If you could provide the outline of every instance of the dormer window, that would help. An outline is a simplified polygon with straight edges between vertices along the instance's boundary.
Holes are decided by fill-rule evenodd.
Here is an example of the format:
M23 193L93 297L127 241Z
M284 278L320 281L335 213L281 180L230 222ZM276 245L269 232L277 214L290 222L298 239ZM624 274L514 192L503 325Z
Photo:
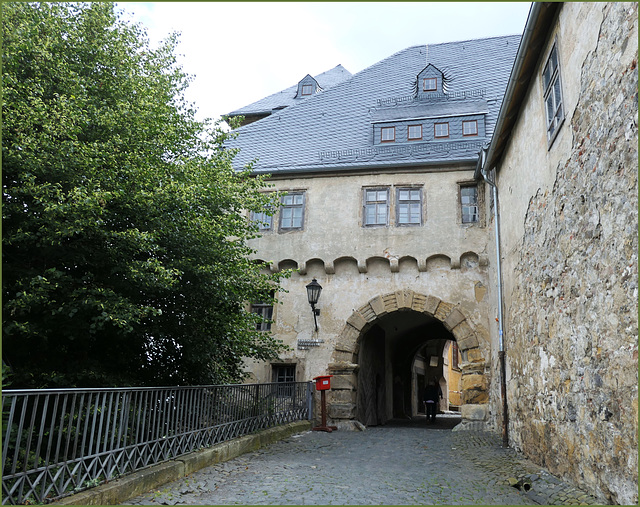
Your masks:
M315 94L321 90L321 89L317 81L310 75L306 75L298 84L296 98L300 99L302 98L306 98Z
M433 77L428 77L430 78L424 78L423 81L423 91L427 92L430 91L437 91L437 78Z
M418 95L424 94L429 95L444 93L444 75L438 68L431 64L429 64L418 74L417 79L416 88L418 92Z
M409 141L414 140L421 140L422 138L422 125L409 125L408 128L408 136L407 138Z
M471 120L469 121L463 121L462 124L463 132L463 136L477 136L478 134L478 124L477 120Z
M437 138L448 138L449 136L449 123L436 123L434 126L434 137Z
M381 142L394 142L395 140L395 127L382 127L381 130Z

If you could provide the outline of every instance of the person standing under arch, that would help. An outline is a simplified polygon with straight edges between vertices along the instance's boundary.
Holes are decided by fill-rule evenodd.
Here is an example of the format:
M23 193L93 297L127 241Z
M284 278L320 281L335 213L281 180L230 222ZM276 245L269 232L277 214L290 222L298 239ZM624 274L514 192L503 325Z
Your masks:
M436 379L434 379L429 381L425 387L423 399L425 406L426 417L428 422L434 423L436 417L439 400L443 398L442 391Z

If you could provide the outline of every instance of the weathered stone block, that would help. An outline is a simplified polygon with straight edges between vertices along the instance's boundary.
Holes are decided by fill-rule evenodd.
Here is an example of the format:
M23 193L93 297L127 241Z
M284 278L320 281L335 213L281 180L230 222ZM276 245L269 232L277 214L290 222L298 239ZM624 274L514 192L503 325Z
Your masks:
M463 350L475 348L479 346L478 341L474 333L457 340L459 348Z
M397 302L397 298L394 292L393 294L388 294L382 297L385 304L385 308L387 312L392 312L397 310L398 309Z
M452 333L458 342L468 336L474 333L474 331L466 320L464 320L455 325L452 329Z
M442 322L444 322L448 315L453 310L454 306L453 304L447 303L441 301L437 309L433 316Z
M368 323L375 321L377 318L377 316L375 312L369 303L367 303L367 304L358 309L358 313L359 313L365 318Z
M363 315L358 312L355 312L347 319L347 323L354 327L357 331L361 331L367 323L367 321Z
M412 302L412 308L414 311L421 312L421 313L425 311L425 304L427 299L424 295L415 293L414 294Z
M397 307L400 309L403 308L411 308L412 304L413 296L413 292L408 290L401 290L396 292Z
M339 336L339 341L345 345L350 344L355 344L359 336L360 332L355 328L349 324L346 324L342 330Z
M462 404L484 404L488 403L489 399L489 395L487 391L483 390L462 390Z
M338 362L334 363L329 363L328 368L329 373L335 375L348 375L354 373L359 367L359 365L349 362Z
M354 353L355 339L354 342L344 342L340 341L336 343L335 348L336 351Z
M335 375L331 380L331 390L355 390L357 387L357 380L355 375Z
M477 347L475 348L471 348L466 351L466 361L473 363L480 363L485 364L485 359L483 355L481 350Z
M425 313L427 313L431 315L435 315L437 308L441 301L439 298L432 296L427 296L424 308Z
M473 362L463 362L459 365L463 375L475 373L483 373L485 365L481 363L477 362L471 363Z
M386 314L387 313L385 307L384 301L383 301L382 297L378 296L375 298L369 303L371 307L378 317Z
M483 421L487 420L488 412L488 405L483 405L467 404L461 406L461 415L463 420L478 421Z
M355 404L357 395L356 391L350 390L334 390L333 384L332 382L331 399L331 404Z
M327 410L330 418L335 419L351 419L355 417L355 403L330 403Z
M486 383L486 379L484 375L474 373L472 374L463 374L461 378L461 388L464 392L464 390L486 390L487 386Z
M332 359L336 362L351 362L353 358L353 353L351 352L339 350L335 349L332 355Z
M454 308L449 314L443 323L446 328L450 331L452 330L461 323L466 320L466 317L460 312L458 308Z

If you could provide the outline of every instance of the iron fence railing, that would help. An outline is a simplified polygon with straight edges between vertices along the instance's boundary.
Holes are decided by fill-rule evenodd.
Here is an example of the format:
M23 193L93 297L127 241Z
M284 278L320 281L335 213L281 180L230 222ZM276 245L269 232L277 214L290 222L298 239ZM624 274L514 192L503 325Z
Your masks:
M2 504L45 503L151 465L234 438L276 425L312 417L311 382L291 382L286 383L224 385L185 387L145 388L13 390L2 391Z

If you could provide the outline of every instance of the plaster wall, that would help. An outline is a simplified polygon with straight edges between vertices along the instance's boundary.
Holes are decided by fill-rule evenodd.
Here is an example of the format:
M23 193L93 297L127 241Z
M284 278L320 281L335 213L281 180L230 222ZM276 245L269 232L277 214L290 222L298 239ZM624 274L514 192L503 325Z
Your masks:
M497 169L503 255L510 444L553 472L582 486L607 503L637 504L638 329L637 324L637 105L637 3L564 3L547 41L504 156ZM566 118L553 145L547 145L541 72L552 46L557 41ZM491 386L491 400L499 400L496 382ZM491 285L497 281L494 272L489 275Z

